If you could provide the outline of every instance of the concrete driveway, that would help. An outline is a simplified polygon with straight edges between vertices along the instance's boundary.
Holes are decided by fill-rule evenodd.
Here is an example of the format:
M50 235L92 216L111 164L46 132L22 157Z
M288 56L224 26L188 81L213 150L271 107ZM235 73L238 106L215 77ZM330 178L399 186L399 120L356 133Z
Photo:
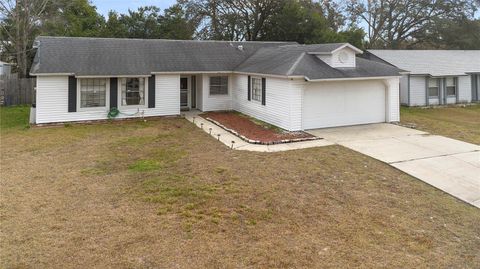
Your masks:
M433 135L420 131L391 124L371 124L356 126L310 130L308 132L384 162L464 201L480 208L480 146L441 136Z

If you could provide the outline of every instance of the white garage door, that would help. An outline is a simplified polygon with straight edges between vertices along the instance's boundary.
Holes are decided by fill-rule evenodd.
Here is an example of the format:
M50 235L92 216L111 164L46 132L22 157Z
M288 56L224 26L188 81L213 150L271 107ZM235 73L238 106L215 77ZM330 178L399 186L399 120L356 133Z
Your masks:
M309 83L305 90L303 118L303 129L309 129L361 124L385 122L385 111L386 107L385 86L379 81L357 81L355 82L325 82Z

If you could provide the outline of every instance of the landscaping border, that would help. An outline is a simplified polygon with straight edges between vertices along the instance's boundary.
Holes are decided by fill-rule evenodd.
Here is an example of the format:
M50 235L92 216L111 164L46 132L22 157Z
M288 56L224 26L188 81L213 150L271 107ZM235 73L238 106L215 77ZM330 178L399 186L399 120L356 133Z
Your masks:
M244 141L251 144L268 145L282 144L307 141L320 140L324 138L314 136L310 137L303 138L287 139L271 142L264 142L257 140L250 139L245 136L240 134L236 131L225 126L217 121L214 120L208 117L204 118L204 119L218 126L232 134L238 137Z

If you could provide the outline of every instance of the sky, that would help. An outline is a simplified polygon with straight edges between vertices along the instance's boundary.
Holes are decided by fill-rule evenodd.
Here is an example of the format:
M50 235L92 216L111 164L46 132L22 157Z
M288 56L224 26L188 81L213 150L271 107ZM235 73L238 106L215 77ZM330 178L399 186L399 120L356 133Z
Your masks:
M130 9L135 10L139 7L144 6L148 6L153 5L158 7L162 9L162 10L167 8L176 3L176 0L91 0L92 3L97 7L97 11L101 14L107 17L109 11L112 10L116 11L119 13L126 13L130 7ZM480 12L477 11L475 17L480 19Z
M97 7L97 11L102 15L107 16L109 11L112 10L116 11L120 13L126 13L130 7L130 9L135 10L139 7L144 6L148 6L153 5L158 7L162 9L162 10L169 7L175 3L176 3L176 0L91 0L92 3Z

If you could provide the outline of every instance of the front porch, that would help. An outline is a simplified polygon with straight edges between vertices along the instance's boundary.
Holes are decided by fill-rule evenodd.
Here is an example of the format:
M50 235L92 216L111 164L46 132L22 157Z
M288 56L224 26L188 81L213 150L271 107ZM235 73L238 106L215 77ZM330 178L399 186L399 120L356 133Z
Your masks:
M202 111L229 110L232 110L232 87L233 75L229 73L186 73L184 74L180 74L179 82L180 96L180 111L187 111L195 109Z

